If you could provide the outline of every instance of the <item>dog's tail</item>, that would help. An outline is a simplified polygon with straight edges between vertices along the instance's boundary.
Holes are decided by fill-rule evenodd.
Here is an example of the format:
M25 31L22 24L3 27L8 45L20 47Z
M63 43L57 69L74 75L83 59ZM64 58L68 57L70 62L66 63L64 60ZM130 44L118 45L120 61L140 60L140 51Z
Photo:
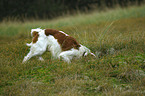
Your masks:
M26 45L30 47L32 45L32 41L31 43L26 43Z
M81 49L83 53L82 56L88 56L86 55L90 54L95 57L97 56L93 53L92 53L90 49L82 45L81 44Z

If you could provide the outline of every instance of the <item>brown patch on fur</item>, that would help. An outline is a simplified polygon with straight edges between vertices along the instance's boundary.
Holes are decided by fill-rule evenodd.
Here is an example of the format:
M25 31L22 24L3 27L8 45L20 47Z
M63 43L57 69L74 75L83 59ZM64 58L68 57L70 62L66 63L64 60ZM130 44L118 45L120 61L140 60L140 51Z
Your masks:
M66 51L71 49L72 48L79 49L80 45L74 38L70 36L66 36L66 35L62 33L57 30L51 29L45 29L45 34L46 36L53 35L55 39L57 39L59 43L60 44L63 51Z
M36 43L38 40L39 35L38 32L34 31L35 32L32 32L33 39L32 40L33 43Z
M63 52L64 51L72 49L70 48L79 49L80 45L73 37L69 36L67 36L67 38L63 41L62 48Z

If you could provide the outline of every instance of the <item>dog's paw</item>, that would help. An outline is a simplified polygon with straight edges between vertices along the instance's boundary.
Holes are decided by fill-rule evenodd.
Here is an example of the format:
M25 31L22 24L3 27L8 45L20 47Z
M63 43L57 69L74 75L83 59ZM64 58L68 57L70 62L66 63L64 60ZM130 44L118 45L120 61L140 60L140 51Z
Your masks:
M43 61L45 60L41 57L39 57L38 60Z

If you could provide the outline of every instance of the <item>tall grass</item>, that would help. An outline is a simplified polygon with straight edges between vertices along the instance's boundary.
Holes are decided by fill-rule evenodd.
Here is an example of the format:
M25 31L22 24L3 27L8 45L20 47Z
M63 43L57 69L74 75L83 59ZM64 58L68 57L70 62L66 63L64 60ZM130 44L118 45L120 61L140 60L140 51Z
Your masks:
M60 29L68 27L72 27L83 25L98 24L102 22L108 22L116 20L123 18L141 17L144 17L145 15L144 8L143 6L141 7L131 7L127 9L123 9L117 8L114 10L109 10L106 12L95 12L95 11L89 14L80 14L71 16L55 18L54 20L49 20L41 21L29 20L27 21L26 19L25 23L14 21L13 22L9 21L4 21L1 23L0 24L0 35L5 36L13 36L18 34L19 33L23 33L23 34L27 32L32 28L39 28L37 27L46 28L56 28ZM8 31L11 30L10 32Z
M78 14L78 15L59 18L53 20L39 21L26 21L25 23L17 22L5 22L0 23L0 54L0 92L2 96L20 96L18 95L27 96L32 96L30 95L39 96L55 96L75 96L79 95L84 96L106 96L104 95L115 96L117 95L122 96L141 96L145 95L144 89L145 83L145 64L145 41L145 12L144 14L145 7L144 6L140 7L132 7L125 9L120 8L99 13L93 12L89 14ZM31 42L30 31L31 28L38 28L36 27L49 28L53 28L57 29L62 30L67 33L74 37L82 44L86 46L92 50L96 54L98 54L98 58L94 58L90 56L77 60L73 60L71 64L68 64L60 60L51 60L51 54L47 51L42 57L46 60L43 62L38 61L36 57L32 58L26 65L21 63L25 55L29 52L29 48L25 46L25 42Z

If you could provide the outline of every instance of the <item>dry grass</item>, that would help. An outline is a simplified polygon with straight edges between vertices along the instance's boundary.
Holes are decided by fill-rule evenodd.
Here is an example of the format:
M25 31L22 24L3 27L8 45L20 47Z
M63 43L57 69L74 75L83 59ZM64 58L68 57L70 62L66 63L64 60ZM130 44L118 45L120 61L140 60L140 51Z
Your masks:
M94 13L87 15L82 15L60 19L47 22L43 21L21 23L19 22L4 22L0 24L0 32L1 36L0 43L0 63L0 92L2 96L49 96L97 96L144 96L145 94L145 82L145 29L145 16L144 11L145 7L134 7L126 9L120 9L112 10L107 12L97 13L98 15ZM70 64L65 63L60 60L51 60L50 52L46 52L43 56L45 60L44 62L41 62L36 59L36 57L32 58L27 64L22 64L23 57L29 52L29 48L25 46L25 43L31 41L30 34L29 30L34 27L40 27L40 26L60 29L74 37L82 44L86 46L91 49L94 53L98 54L98 58L93 58L90 56L83 58L79 60L75 60ZM132 12L139 13L133 16Z

